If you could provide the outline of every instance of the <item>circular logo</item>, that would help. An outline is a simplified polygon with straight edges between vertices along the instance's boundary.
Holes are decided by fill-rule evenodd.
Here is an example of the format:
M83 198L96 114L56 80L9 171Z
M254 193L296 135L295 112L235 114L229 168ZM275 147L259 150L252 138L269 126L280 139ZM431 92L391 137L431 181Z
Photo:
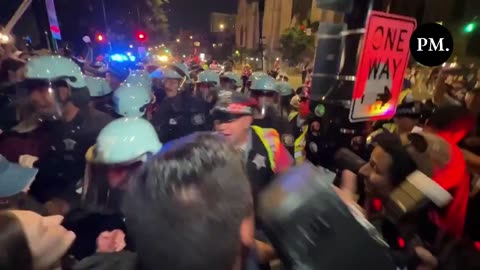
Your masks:
M202 114L196 114L192 117L191 121L192 119L192 124L197 126L199 125L203 125L205 122L205 116Z
M293 135L289 134L286 134L282 135L282 140L284 144L286 147L290 147L294 145L294 139Z
M325 113L325 106L323 104L319 104L315 107L314 112L315 116L319 117L323 117L323 116Z
M446 62L453 53L453 40L452 36L447 28L437 23L428 23L418 26L417 28L413 33L410 39L410 51L415 60L421 64L427 66L437 66Z

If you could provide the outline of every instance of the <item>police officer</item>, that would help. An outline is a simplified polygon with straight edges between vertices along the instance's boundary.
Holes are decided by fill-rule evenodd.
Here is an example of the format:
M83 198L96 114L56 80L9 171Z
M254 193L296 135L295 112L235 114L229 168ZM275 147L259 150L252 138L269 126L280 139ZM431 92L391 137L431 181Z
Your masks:
M75 193L76 184L83 178L85 163L84 155L89 146L93 144L99 132L111 119L107 114L88 108L89 96L84 77L79 67L69 59L57 56L41 56L30 60L27 64L26 80L33 83L33 87L29 89L30 99L39 118L39 128L45 129L49 135L49 153L44 157L40 157L33 165L40 170L32 186L31 193L43 202L55 197L59 197L70 202L76 198Z
M309 100L304 87L301 87L296 91L297 93L291 100L290 104L293 109L289 114L288 117L289 124L293 131L294 141L294 156L297 164L303 163L306 157L305 154L305 148L307 144L306 137L308 132L310 111L309 108Z
M218 90L220 86L220 78L218 74L211 70L205 70L198 74L194 94L195 96L204 100L209 104L210 110L215 104Z
M254 109L257 103L254 99L239 93L222 90L219 94L219 98L213 110L212 114L215 130L223 135L240 150L242 151L248 174L252 187L254 198L272 181L275 174L286 171L293 164L293 159L281 142L280 136L276 130L269 128L263 128L252 124L253 122Z
M121 194L125 189L127 185L128 176L137 167L147 160L148 156L157 153L161 150L162 146L153 127L147 120L140 118L119 118L106 125L101 131L97 138L95 146L90 147L86 155L88 176L83 183L82 196L83 203L97 209L108 209L118 211L120 208L118 197L113 197L114 193L111 191L118 191L116 195Z
M280 99L281 115L287 118L291 111L291 107L290 102L294 95L294 92L292 86L286 81L279 81L277 84L277 88L279 92L280 96Z
M240 76L239 76L233 72L229 71L230 72L224 72L224 73L220 75L220 82L222 89L234 91L241 92L242 81L241 80Z
M194 86L190 77L190 73L188 67L185 63L179 62L181 63L174 63L167 66L168 69L174 71L184 79L181 84L179 88L178 88L181 92L184 91L189 94L192 94Z
M250 96L256 100L258 104L258 108L255 112L253 124L265 128L272 128L278 131L280 135L282 144L287 148L289 152L293 155L295 138L291 127L286 116L282 116L281 112L283 111L280 101L280 95L278 89L277 82L271 77L267 75L263 75L263 76L253 78L250 92Z
M247 81L246 84L244 92L249 93L253 80L255 80L259 78L259 77L268 76L269 76L268 74L262 71L256 71L250 74L252 75L249 76Z
M89 104L94 108L98 110L112 115L114 109L111 105L112 95L112 90L106 79L98 77L85 76L85 81L88 88L91 99Z
M153 94L147 89L140 84L124 84L114 92L113 97L114 109L116 118L125 117L146 117L147 107L152 103L153 99Z
M185 80L185 77L183 77L175 71L166 67L163 71L163 80L165 89L166 97L158 107L157 111L152 115L152 123L157 131L160 139L164 144L173 140L187 135L193 132L198 131L211 130L212 128L209 118L209 107L205 100L190 95L186 92L179 92L179 89Z
M81 189L81 200L80 207L72 211L65 217L64 224L70 230L74 231L77 237L71 251L76 258L80 259L95 254L97 236L103 232L119 229L127 233L128 241L128 233L125 228L123 214L121 210L121 202L127 186L129 176L152 155L160 151L162 146L152 125L146 120L142 118L121 118L113 121L103 128L97 138L96 144L89 148L85 156L87 163L84 180Z

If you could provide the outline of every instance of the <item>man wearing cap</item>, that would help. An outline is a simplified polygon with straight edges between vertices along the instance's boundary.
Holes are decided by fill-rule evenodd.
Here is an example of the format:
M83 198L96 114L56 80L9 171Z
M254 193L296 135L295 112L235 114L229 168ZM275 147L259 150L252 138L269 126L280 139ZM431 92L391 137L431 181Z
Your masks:
M293 164L293 160L285 147L281 142L280 136L276 130L252 125L253 119L253 111L256 104L255 100L236 92L226 91L220 91L219 98L213 110L213 115L215 130L223 135L240 150L243 152L247 172L252 186L254 197L256 197L260 191L270 183L275 174L286 171Z

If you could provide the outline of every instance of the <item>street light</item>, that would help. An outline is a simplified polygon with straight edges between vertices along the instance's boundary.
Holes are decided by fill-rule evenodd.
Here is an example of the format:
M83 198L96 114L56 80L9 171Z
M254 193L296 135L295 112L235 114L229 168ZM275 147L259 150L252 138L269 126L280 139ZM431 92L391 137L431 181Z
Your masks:
M180 43L181 40L178 38L176 40L177 43Z
M189 38L192 40L193 38L192 34Z
M220 24L219 26L222 31L224 30L225 26L224 24Z

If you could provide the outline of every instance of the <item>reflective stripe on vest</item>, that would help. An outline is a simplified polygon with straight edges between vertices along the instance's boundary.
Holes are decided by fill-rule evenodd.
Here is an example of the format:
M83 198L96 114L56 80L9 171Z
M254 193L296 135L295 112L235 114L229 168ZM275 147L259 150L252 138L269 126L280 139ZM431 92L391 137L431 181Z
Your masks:
M288 116L288 120L289 122L293 120L298 114L298 112L294 111L292 111Z
M412 90L408 88L404 90L400 93L398 101L398 104L402 104L405 100L407 97L407 96L412 94Z
M304 126L303 129L303 130L299 137L295 140L294 149L294 154L295 160L297 165L302 163L304 162L306 158L305 154L306 140L306 135L308 130L308 126Z
M387 123L383 125L382 124L382 128L383 128L387 130L391 133L395 133L396 131L396 127L395 123Z
M268 157L271 168L272 171L275 172L276 166L275 162L276 160L277 149L281 148L280 147L281 142L277 131L273 129L264 129L260 127L251 125L251 127L258 136L259 137L267 152Z

